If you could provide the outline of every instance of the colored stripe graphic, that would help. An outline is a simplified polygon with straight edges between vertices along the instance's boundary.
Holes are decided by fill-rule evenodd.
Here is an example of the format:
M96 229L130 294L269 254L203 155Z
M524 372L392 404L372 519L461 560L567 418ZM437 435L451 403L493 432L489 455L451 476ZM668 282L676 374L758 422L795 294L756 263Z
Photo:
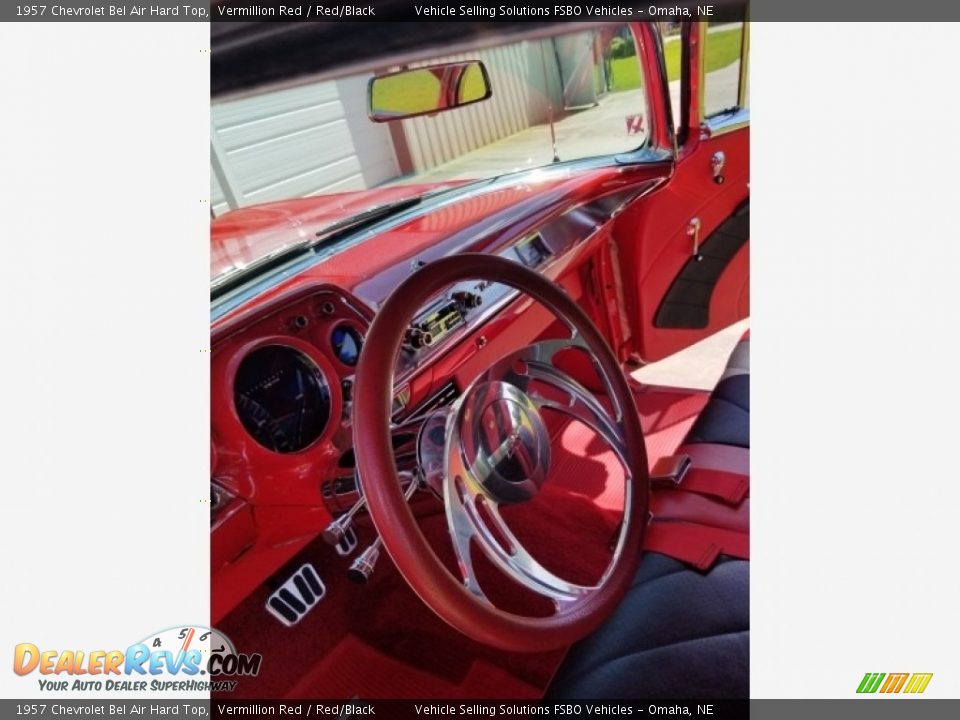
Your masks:
M884 673L865 673L856 691L860 694L870 694L878 692L885 694L907 693L912 694L923 693L932 679L933 673L892 673L888 675Z
M875 693L880 686L881 681L885 678L885 673L866 673L857 689L856 693Z
M911 677L904 691L906 693L923 693L932 678L933 673L914 673Z
M906 682L910 674L908 673L890 673L879 691L882 693L899 693Z

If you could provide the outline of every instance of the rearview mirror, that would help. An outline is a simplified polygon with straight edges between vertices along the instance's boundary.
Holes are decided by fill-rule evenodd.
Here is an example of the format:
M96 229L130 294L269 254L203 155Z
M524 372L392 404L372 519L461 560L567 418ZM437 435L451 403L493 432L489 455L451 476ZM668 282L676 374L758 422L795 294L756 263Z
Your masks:
M383 122L437 113L472 104L489 98L492 94L488 73L483 63L479 61L469 61L439 64L399 71L371 78L368 87L368 115L373 122Z

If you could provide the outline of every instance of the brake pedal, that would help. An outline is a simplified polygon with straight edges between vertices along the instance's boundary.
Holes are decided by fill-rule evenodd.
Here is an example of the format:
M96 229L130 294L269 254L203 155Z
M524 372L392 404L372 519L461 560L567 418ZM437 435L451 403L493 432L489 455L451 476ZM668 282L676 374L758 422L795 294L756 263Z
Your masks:
M311 564L307 563L303 565L269 597L266 603L266 610L287 627L291 627L299 623L310 611L316 607L325 595L326 589L320 577Z

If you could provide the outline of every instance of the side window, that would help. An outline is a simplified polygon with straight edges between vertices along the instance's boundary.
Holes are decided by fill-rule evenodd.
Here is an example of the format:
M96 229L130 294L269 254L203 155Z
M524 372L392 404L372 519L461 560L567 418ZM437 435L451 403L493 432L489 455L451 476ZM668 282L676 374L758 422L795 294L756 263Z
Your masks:
M742 22L732 23L709 23L706 32L703 55L704 77L703 100L703 116L707 118L742 107L748 107L749 99L748 53L749 49L749 23Z

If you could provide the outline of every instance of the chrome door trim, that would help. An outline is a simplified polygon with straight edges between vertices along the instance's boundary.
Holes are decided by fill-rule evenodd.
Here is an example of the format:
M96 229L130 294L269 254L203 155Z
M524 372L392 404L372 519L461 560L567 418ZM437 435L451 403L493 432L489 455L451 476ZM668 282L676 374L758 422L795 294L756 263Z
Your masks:
M701 126L701 138L705 139L721 135L748 127L750 122L750 113L749 108L738 108L733 110L712 116L704 121Z

